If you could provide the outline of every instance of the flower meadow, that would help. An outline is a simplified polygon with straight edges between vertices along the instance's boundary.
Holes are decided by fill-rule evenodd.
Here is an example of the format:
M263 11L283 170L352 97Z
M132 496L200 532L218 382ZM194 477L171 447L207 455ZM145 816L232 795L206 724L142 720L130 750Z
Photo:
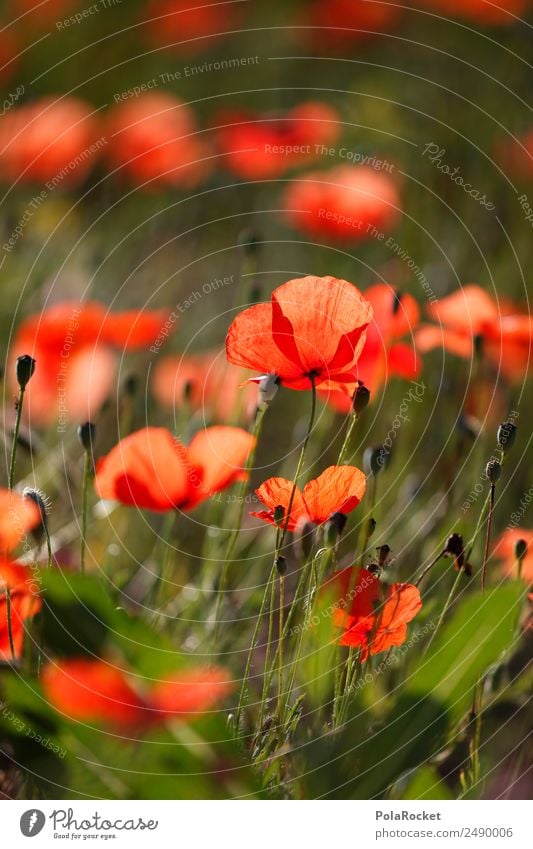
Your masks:
M0 798L5 799L364 799L395 800L522 799L531 798L531 657L533 645L532 322L530 296L533 123L530 114L531 2L420 0L399 5L371 0L236 2L6 0L0 19L0 127L3 455L0 486Z

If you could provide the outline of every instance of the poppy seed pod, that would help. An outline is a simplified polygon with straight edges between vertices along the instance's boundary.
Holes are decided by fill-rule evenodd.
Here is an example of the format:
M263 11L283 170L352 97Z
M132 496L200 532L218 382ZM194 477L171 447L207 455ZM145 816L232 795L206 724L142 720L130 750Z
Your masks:
M96 432L96 426L91 422L86 422L79 426L77 432L79 440L84 450L88 452L91 451L94 443Z
M17 381L21 390L24 390L34 373L36 362L30 355L22 355L17 357L16 366L16 373Z
M275 566L277 571L280 576L284 576L287 571L287 562L286 557L280 556L275 559Z
M490 460L486 466L486 474L488 479L492 485L496 484L500 478L501 474L501 464L496 460Z
M365 450L363 460L365 468L367 472L376 475L387 465L390 457L389 453L384 446L374 447L369 447Z
M353 410L356 415L360 415L363 410L367 407L370 400L370 390L362 383L360 383L354 392L352 403Z
M515 548L514 552L516 560L521 561L524 559L527 553L528 547L527 541L523 539L519 539L515 544Z
M277 505L274 510L274 518L275 524L279 527L281 526L285 517L285 508L281 505Z
M499 448L505 453L513 447L516 439L517 427L512 422L508 421L499 426L497 433L497 440Z

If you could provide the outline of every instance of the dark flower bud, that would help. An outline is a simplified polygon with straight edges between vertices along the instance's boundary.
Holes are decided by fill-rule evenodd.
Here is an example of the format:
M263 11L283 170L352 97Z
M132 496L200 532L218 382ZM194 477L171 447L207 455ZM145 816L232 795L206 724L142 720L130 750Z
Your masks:
M77 432L79 440L84 450L88 452L91 451L94 443L96 432L96 426L90 422L86 422L78 427Z
M464 541L462 535L454 532L448 539L443 553L448 556L453 557L455 561L455 568L459 571L465 564Z
M16 373L17 381L21 390L24 390L34 373L36 362L30 355L22 355L17 358L16 365Z
M336 544L346 525L347 520L347 516L341 512L333 513L328 520L325 527L325 536L328 546L333 546Z
M492 485L496 484L500 477L502 468L500 463L496 460L492 459L487 463L486 468L486 474L488 479Z
M392 311L393 316L396 316L400 308L402 299L402 292L398 290L394 291Z
M317 526L311 522L306 522L301 531L299 541L302 557L307 560L311 553L313 548L314 538L314 533Z
M274 520L277 527L281 526L285 518L285 510L283 506L279 505L274 508Z
M129 396L133 396L136 394L139 384L139 379L137 375L132 373L127 375L124 381L123 385L125 394Z
M262 289L260 285L256 284L253 284L250 290L249 299L250 304L255 304L259 303L262 299Z
M354 392L352 400L352 405L354 413L358 416L367 407L370 400L370 390L362 383L360 383Z
M388 544L385 544L380 546L376 549L378 557L378 562L380 567L383 568L387 563L392 550Z
M287 562L286 557L280 556L275 559L275 566L277 571L280 576L284 576L287 571Z
M47 532L48 522L47 518L50 507L50 499L40 490L29 487L25 487L22 494L24 499L33 502L38 508L40 515L40 524L35 527L32 532L38 541L42 538L43 532Z
M244 253L249 256L255 258L259 255L261 248L261 238L257 231L255 231L251 228L247 228L240 232L238 243L243 249Z
M525 558L528 550L528 545L525 539L520 539L515 543L515 547L514 551L516 560L521 561Z
M373 517L369 517L367 527L367 534L368 540L374 534L376 527L376 521Z
M482 334L478 334L474 336L473 340L474 354L476 358L482 358L484 351L484 338Z
M516 439L517 427L512 422L508 421L499 426L497 433L497 441L500 448L504 453L512 448Z
M363 462L367 472L376 475L388 464L390 457L390 453L383 445L378 447L369 447L364 451Z

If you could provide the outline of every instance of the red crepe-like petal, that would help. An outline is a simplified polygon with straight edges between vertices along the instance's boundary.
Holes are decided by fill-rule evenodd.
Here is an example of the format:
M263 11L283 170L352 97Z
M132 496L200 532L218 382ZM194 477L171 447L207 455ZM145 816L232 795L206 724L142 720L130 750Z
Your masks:
M421 353L426 353L436 348L443 348L455 355L464 358L471 358L473 354L473 340L471 336L461 332L456 332L443 327L439 327L431 325L423 325L416 333L416 346Z
M376 284L365 291L364 295L373 307L374 317L371 326L376 325L382 339L388 341L400 338L408 333L412 333L419 322L420 310L414 298L409 293L399 293L392 287L386 284Z
M356 624L360 626L362 636L373 626L370 620L381 597L381 587L378 577L367 570L354 567L348 567L333 574L323 585L321 589L321 596L333 602L333 621L336 626L344 628L350 626L353 630Z
M226 340L226 351L229 362L262 373L274 373L284 380L297 379L302 373L301 364L298 360L294 362L282 352L274 340L272 330L272 304L259 304L251 307L238 314L229 329ZM310 381L306 381L308 387Z
M225 426L213 426L197 433L193 438L187 450L187 454L190 465L194 470L199 470L199 475L190 475L189 494L185 509L191 509L199 503L226 488L241 477L247 459L255 444L255 438L241 428Z
M315 523L320 524L324 522L335 512L348 513L356 508L364 494L366 489L366 476L358 469L351 466L330 466L317 479L309 481L303 489L303 501L311 518Z
M414 618L421 608L422 603L419 591L413 584L394 584L389 588L385 602L377 606L374 613L362 618L358 615L359 611L352 608L352 618L348 618L346 630L342 636L340 641L342 645L352 645L361 647L361 660L365 661L369 654L373 655L396 645L403 643L407 634L406 624Z
M417 357L416 350L413 346L408 344L399 343L392 346L388 353L387 363L389 376L397 376L406 379L414 379L420 374L421 368L421 358Z
M145 704L130 684L122 671L101 660L87 659L76 659L64 660L57 664L49 663L43 671L41 680L45 696L56 711L76 720L116 726L133 726L147 722L151 717L145 708Z
M0 564L0 661L9 662L14 658L18 659L22 655L24 636L24 624L26 620L36 615L41 607L41 602L38 592L39 587L30 570L21 564L1 559ZM6 589L10 589L10 608L11 634L14 652L12 652L9 634L8 611Z
M258 498L271 510L249 513L253 516L275 525L274 514L275 508L279 506L283 507L285 512L282 526L285 527L290 500L294 485L292 481L279 477L273 477L264 482L256 491ZM291 508L289 521L286 530L295 531L300 524L310 519L300 489L296 487Z
M139 348L146 348L154 344L166 322L168 318L168 311L164 310L144 311L133 310L121 312L115 314L111 313L107 316L103 330L103 338L110 344L122 350L133 350Z
M496 303L487 292L477 285L466 285L450 295L430 305L429 312L435 320L459 333L463 333L473 336L484 332L498 325L501 317L500 312Z
M64 361L64 368L57 380L57 395L55 399L57 415L60 420L64 418L74 422L89 421L93 419L109 396L113 386L116 372L116 357L109 348L98 345L76 351Z
M0 488L0 552L8 552L15 548L23 539L26 533L38 524L40 517L39 509L35 503L16 493Z
M518 573L518 565L515 553L515 549L516 543L520 540L524 540L528 546L526 554L522 562L522 577L528 584L533 584L533 530L518 527L506 530L498 539L492 552L495 557L501 560L504 574L508 577L517 577Z
M103 499L116 500L123 504L156 511L163 511L180 508L189 501L191 477L198 475L190 467L187 460L186 450L166 429L149 427L136 432L122 440L103 458L97 464L95 483L96 492Z
M221 701L233 690L234 686L227 670L219 667L209 667L209 668L185 671L170 680L157 683L152 689L150 697L150 705L161 714L163 719L175 716L180 718L193 717L210 709Z

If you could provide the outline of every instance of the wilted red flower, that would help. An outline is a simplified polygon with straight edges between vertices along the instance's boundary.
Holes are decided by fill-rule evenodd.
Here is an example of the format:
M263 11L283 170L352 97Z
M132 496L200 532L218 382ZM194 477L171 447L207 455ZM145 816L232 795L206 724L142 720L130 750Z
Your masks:
M413 343L399 341L404 337L412 334L419 321L419 308L414 298L406 293L400 293L387 284L376 284L363 293L373 308L373 318L367 330L367 339L358 361L356 370L357 380L363 383L371 392L371 398L383 383L395 376L412 380L419 375L421 363ZM351 410L353 392L357 386L357 382L345 386L342 390L320 393L338 412L347 413Z
M166 93L148 93L118 104L110 109L106 125L109 142L106 148L106 157L112 167L118 169L119 175L136 183L161 184L190 188L198 185L210 170L211 164L208 160L209 150L204 141L198 138L196 120L192 109L174 96Z
M205 500L242 478L243 467L255 441L251 435L238 427L215 426L197 432L187 448L163 428L146 427L122 439L96 466L95 489L100 498L117 501L125 505L156 511L179 510L190 511Z
M81 100L71 97L54 98L46 97L34 102L11 108L0 120L0 163L3 179L12 182L24 182L53 183L53 188L79 184L86 176L98 158L104 146L99 130L99 123L91 108Z
M216 135L219 148L224 155L223 163L237 176L250 179L264 179L278 176L295 167L317 156L315 145L329 145L337 139L340 129L338 113L328 105L320 102L307 102L294 108L281 117L262 116L251 111L224 111L215 116Z
M0 662L8 662L21 657L23 648L25 621L38 613L41 607L41 601L36 591L37 586L30 571L23 564L13 563L0 556ZM11 622L11 635L13 643L14 654L13 658L9 636L9 617ZM10 591L10 618L8 614L7 589Z
M215 41L220 40L237 25L240 16L235 4L210 0L152 0L142 12L149 40L157 46L170 47L183 54L191 55L211 49Z
M111 314L104 305L97 302L62 302L27 318L18 329L11 351L11 360L22 354L30 354L36 361L35 372L27 388L24 407L25 413L33 424L46 425L58 418L78 422L92 419L107 397L112 387L116 368L116 359L113 349L124 352L150 346L157 338L167 316L166 310L144 311L131 310ZM17 391L14 368L10 368L13 390Z
M323 585L322 592L327 599L332 601L334 625L344 630L340 638L340 644L359 648L361 661L365 661L368 657L403 643L407 636L407 623L411 621L421 609L422 603L419 591L414 585L403 583L383 584L378 576L365 569L349 567L336 573Z
M423 2L433 10L486 25L516 24L516 18L524 15L531 6L531 0L423 0Z
M258 388L252 383L248 381L244 394L241 389L244 378L242 371L228 364L223 351L213 350L199 354L164 356L157 364L152 375L152 391L159 403L166 406L179 409L185 405L188 411L202 411L204 419L211 421L228 421L242 418L247 421L254 415L258 402Z
M23 539L27 532L33 529L40 522L40 513L36 504L15 492L0 488L0 556L13 550Z
M512 577L516 578L518 575L518 567L515 547L518 540L524 540L527 545L527 551L525 556L522 561L522 578L529 584L533 584L533 530L517 527L505 530L498 539L493 550L493 556L502 561L502 566L504 574L508 577Z
M287 217L294 228L312 236L334 241L353 242L375 237L374 228L380 233L388 231L397 219L400 202L395 184L391 177L368 166L348 166L342 165L328 171L308 173L297 178L287 187L283 202Z
M275 374L282 385L301 390L310 388L313 377L316 385L328 388L329 383L346 383L355 379L355 367L366 338L366 329L372 317L372 308L357 288L347 281L329 277L308 276L303 278L291 280L275 289L271 297L271 302L254 305L238 315L229 329L226 341L227 358L231 363L260 372Z
M476 340L481 342L483 352L508 380L521 379L531 368L531 349L533 334L533 323L530 315L515 312L509 304L499 304L478 285L467 285L428 307L430 314L441 326L422 326L416 334L416 343L419 351L423 353L438 347L442 347L457 356L469 359L473 357Z
M209 710L221 701L233 688L229 674L219 667L183 670L167 679L155 683L145 681L101 659L75 658L47 664L42 673L42 685L45 696L54 709L72 719L84 722L90 722L118 728L122 727L143 729L171 719L193 719L196 715Z
M288 521L287 514L294 485L291 481L278 477L270 478L256 490L256 495L269 509L268 511L252 512L251 515L276 526L275 512L276 508L282 507L284 512L282 526L293 532L306 523L323 524L335 513L349 514L357 507L366 490L366 477L358 468L350 466L330 466L319 477L308 482L301 491L297 486L295 491Z
M310 38L317 49L332 48L340 49L347 47L360 40L392 28L399 20L403 10L397 5L366 0L314 0L306 16L306 25L315 28L310 30Z

